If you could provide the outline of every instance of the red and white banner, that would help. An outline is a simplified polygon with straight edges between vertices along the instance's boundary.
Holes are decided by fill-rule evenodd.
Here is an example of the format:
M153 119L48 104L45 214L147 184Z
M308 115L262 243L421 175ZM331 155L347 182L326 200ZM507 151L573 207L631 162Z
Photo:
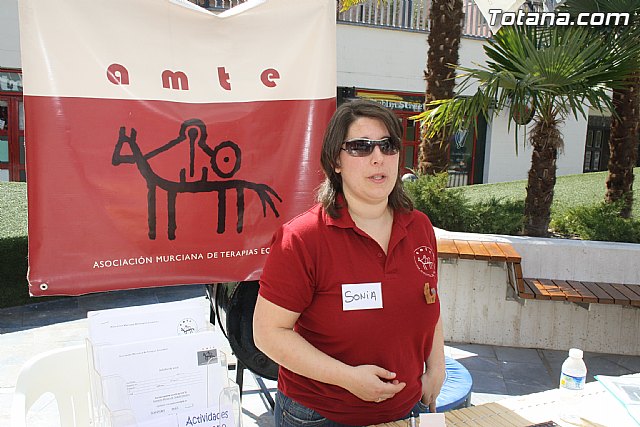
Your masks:
M97 2L82 0L20 0L20 23L26 123L26 151L29 227L29 282L32 295L72 295L117 289L258 279L271 237L277 226L311 206L321 177L319 158L323 132L336 104L335 0L253 0L217 15L183 0L113 0Z

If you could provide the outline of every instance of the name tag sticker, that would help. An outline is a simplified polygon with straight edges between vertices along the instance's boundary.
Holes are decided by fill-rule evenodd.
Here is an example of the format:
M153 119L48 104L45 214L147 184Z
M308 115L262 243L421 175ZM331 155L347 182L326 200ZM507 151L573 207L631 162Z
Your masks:
M381 289L381 282L375 283L345 284L342 285L342 299L343 311L374 309L383 308L382 294Z

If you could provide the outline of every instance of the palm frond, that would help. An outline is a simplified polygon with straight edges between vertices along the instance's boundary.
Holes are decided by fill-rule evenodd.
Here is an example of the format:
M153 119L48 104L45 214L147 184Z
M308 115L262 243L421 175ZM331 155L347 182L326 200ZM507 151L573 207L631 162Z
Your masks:
M488 60L485 66L471 67L456 67L460 79L458 94L453 99L433 102L426 105L426 111L416 117L423 121L427 134L431 136L441 131L450 133L476 125L475 119L481 114L488 119L506 109L511 118L508 125L522 126L513 118L521 116L523 112L534 110L538 121L553 121L562 120L570 114L576 117L585 115L589 105L600 110L613 110L607 89L621 83L631 69L629 59L638 53L632 49L626 51L606 37L582 27L558 27L504 26L484 47ZM470 91L474 95L466 96Z

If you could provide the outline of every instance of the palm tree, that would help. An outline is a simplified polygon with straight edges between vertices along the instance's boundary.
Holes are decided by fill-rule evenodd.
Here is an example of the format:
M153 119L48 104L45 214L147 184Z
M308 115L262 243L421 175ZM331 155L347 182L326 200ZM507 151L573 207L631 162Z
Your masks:
M610 152L605 200L610 203L623 199L623 208L620 215L626 218L631 216L633 197L633 184L634 178L633 169L636 164L638 156L638 144L640 133L640 70L640 66L636 66L636 71L631 73L626 79L623 86L613 90L613 97L614 113L612 118L611 131L609 145ZM628 40L635 44L640 44L640 0L568 0L562 5L564 9L575 15L582 12L595 13L628 12L631 18L628 25L612 25L594 28L606 34L613 34L618 36L615 40ZM619 38L624 32L632 37ZM639 61L637 57L632 60Z
M612 108L606 85L613 86L624 78L628 70L624 68L630 56L638 53L622 50L616 45L612 45L607 38L595 34L582 27L560 27L504 26L484 47L488 59L486 66L475 68L457 67L463 73L459 93L469 90L474 83L479 85L471 97L458 95L448 100L432 102L420 117L432 134L445 128L450 133L458 129L468 129L475 125L476 117L481 113L488 120L503 111L509 112L509 124L515 124L517 130L531 120L528 130L528 141L533 148L525 202L525 235L546 237L550 220L550 211L556 179L556 161L563 146L563 138L559 127L569 115L584 115L588 104L599 109Z
M458 64L463 15L463 0L432 0L429 16L429 25L427 65L424 75L426 83L425 103L452 98L454 94L456 70L453 66ZM418 171L422 174L435 174L447 171L449 162L449 144L450 135L444 129L434 135L422 131L418 162Z

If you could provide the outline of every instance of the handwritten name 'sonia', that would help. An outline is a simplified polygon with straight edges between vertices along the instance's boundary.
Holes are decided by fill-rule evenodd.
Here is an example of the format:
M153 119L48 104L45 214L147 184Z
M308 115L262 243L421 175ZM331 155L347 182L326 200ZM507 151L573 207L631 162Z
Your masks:
M344 292L344 302L348 304L355 301L364 300L368 300L377 301L377 294L375 291L353 292L349 290Z

